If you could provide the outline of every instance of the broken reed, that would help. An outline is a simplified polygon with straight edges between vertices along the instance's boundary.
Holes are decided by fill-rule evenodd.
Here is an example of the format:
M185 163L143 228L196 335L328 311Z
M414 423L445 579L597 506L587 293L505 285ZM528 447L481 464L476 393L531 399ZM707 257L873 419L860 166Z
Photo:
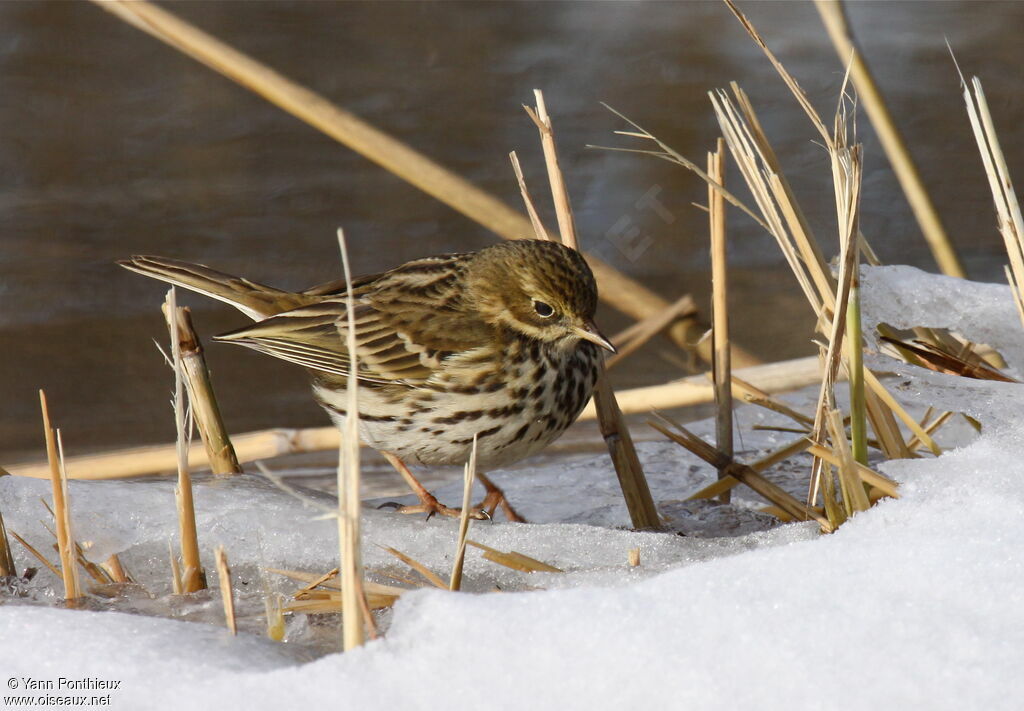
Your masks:
M469 529L472 488L476 477L477 443L477 436L474 434L470 458L464 468L464 486L454 560L449 582L449 590L456 591L461 589L467 538Z
M72 601L81 597L81 590L77 570L75 550L71 529L71 522L67 492L67 483L61 458L60 433L52 427L44 391L40 389L39 394L47 453L50 466L54 515L57 543L60 559L60 572L63 583L65 600Z
M726 215L724 198L713 186L708 185L708 206L711 262L712 266L712 344L714 357L712 375L715 388L716 420L716 447L730 462L734 455L731 380L730 338L728 312L728 280L726 238ZM708 175L716 184L725 185L725 148L723 138L718 138L714 152L708 153ZM730 503L730 492L727 488L720 496L721 503ZM719 480L727 476L724 470L719 469Z
M191 478L188 466L189 433L192 418L187 417L184 390L184 370L181 360L181 351L176 324L177 305L175 287L170 287L164 305L164 314L168 326L171 343L171 360L175 375L173 405L177 437L176 442L178 479L175 489L176 504L178 517L181 564L180 572L175 570L176 559L172 553L172 572L176 586L184 593L192 593L207 588L207 583L200 557Z
M1010 265L1005 270L1021 322L1024 326L1024 297L1021 292L1024 281L1024 220L1008 169L1007 163L995 130L994 122L980 80L974 76L969 86L961 73L960 77L964 102L993 197L997 215L999 232L1003 238Z
M343 648L347 651L363 644L365 640L364 615L370 616L364 594L361 543L360 481L361 477L358 431L359 421L356 334L352 281L344 232L340 227L337 232L346 288L346 345L350 358L349 372L346 388L346 416L339 451L337 474L338 505L336 514L338 531L340 561L339 566L342 588L341 596L343 619L342 634Z
M166 314L169 323L173 319L173 332L177 334L182 367L187 388L191 413L204 444L211 470L214 474L223 475L238 474L242 471L222 419L201 345L192 323L190 310L186 307L176 307L173 316Z
M630 434L608 379L603 363L600 363L593 398L600 430L608 448L634 529L660 529L661 523ZM540 136L562 243L573 250L579 248L571 202L559 164L552 123L547 111L542 91L534 89L536 106L532 109L524 105L524 109L537 126Z

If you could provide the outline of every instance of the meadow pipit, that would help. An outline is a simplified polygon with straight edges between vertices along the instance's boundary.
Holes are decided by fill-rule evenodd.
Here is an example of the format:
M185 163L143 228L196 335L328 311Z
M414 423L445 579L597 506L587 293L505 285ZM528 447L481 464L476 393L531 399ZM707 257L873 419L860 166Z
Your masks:
M352 283L355 311L360 437L366 444L382 452L400 471L420 499L420 505L399 508L402 512L457 513L439 503L410 473L404 463L461 464L467 461L476 435L478 467L485 470L506 466L543 449L565 431L588 402L596 381L601 348L615 350L593 323L598 291L591 270L578 252L551 241L523 240L494 245L478 251L417 259L381 274L358 278ZM201 266L158 257L137 256L118 263L129 269L230 303L257 322L214 339L239 344L306 367L312 378L314 397L340 429L345 419L347 378L352 360L347 349L346 285L336 281L298 293L277 290Z

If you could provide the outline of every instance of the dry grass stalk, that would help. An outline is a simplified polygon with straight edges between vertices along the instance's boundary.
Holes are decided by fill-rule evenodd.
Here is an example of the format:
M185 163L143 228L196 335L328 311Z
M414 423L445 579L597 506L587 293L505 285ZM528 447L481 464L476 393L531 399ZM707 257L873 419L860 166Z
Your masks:
M832 532L833 526L818 509L800 502L782 489L768 480L749 466L735 461L725 462L723 454L678 423L659 414L661 419L672 426L677 432L671 431L658 422L648 421L649 425L706 462L717 468L724 467L729 475L743 483L768 500L786 511L797 520L815 519L824 532Z
M940 414L940 416L926 425L922 425L924 429L929 435L933 435L936 431L949 421L955 413L947 411ZM921 448L924 444L915 436L906 444L911 451L915 451Z
M542 90L534 89L536 105L532 110L527 106L522 106L537 126L539 131L554 205L562 243L573 249L579 249L571 203L559 164L554 133L551 120L547 112Z
M845 110L847 104L842 99L836 115L834 139L829 143L829 150L839 232L839 275L824 361L825 373L819 393L812 438L816 443L823 443L828 429L829 414L835 407L834 387L841 363L847 320L843 317L850 302L851 289L858 271L859 253L857 244L862 166L860 145L850 146L847 141L848 129ZM813 503L823 468L822 459L814 458L808 502ZM851 347L862 348L862 344L858 342ZM818 313L825 319L823 310Z
M176 471L178 459L177 444L126 448L99 454L70 457L64 462L70 479L85 480L105 480ZM258 461L288 454L337 449L340 436L336 428L331 426L305 429L275 428L236 435L233 439L238 460L242 462ZM9 467L11 475L35 478L49 478L49 465L45 462L34 462ZM210 466L205 449L191 448L188 453L188 466L191 471Z
M477 438L474 434L470 458L464 469L464 488L457 540L456 551L449 583L449 590L460 591L465 557L466 543L470 522L471 494L476 475L477 443Z
M605 360L605 367L609 370L639 349L652 338L669 327L679 319L695 317L697 312L695 303L691 295L687 294L679 298L664 311L634 323L612 338L612 342L616 347L618 352Z
M734 374L732 378L732 396L745 402L756 405L789 417L799 424L811 427L814 419L792 408L751 383L738 377Z
M2 514L0 514L0 577L11 576L16 576L16 570L5 525L3 519Z
M963 96L972 128L979 150L995 204L1000 234L1003 238L1010 264L1006 274L1014 296L1020 318L1024 325L1024 301L1021 294L1021 286L1024 281L1024 221L994 124L980 80L976 77L972 78L970 88L961 73Z
M631 437L602 364L598 369L598 380L593 397L600 429L609 450L634 528L639 529L660 529L660 521L645 477ZM562 243L573 249L579 248L570 200L558 161L552 122L547 112L542 91L535 90L536 106L533 110L523 106L539 128Z
M181 556L181 584L183 593L192 593L207 588L205 573L200 558L191 479L188 467L189 429L186 425L186 405L184 395L184 370L181 359L180 341L172 321L168 321L171 344L171 359L175 374L174 408L177 439L176 443L178 479L175 491L178 519ZM177 314L176 291L173 286L168 292L164 307L164 314Z
M81 545L76 542L74 545L76 561L89 575L94 581L102 585L115 582L104 568L88 560Z
M760 459L753 462L748 465L755 472L762 473L774 465L810 448L811 443L805 436L801 437L771 452ZM718 496L722 491L731 488L741 482L728 474L726 477L718 480L687 497L687 500L709 499Z
M916 165L876 83L874 78L850 30L841 0L814 0L841 63L848 65L853 84L871 122L936 261L943 274L964 278L965 272L923 183Z
M278 574L307 584L294 593L295 598L302 598L313 593L315 588L323 587L338 591L341 591L341 584L338 578L339 570L336 568L322 575L300 571L266 568L267 572ZM364 587L367 594L397 597L408 591L402 588L382 584L371 581L364 581Z
M66 600L76 600L82 596L77 570L74 542L72 537L69 504L67 498L67 484L59 451L59 432L52 428L44 390L39 391L47 454L50 466L53 503L57 542L61 564L61 576L64 588L64 596Z
M347 349L352 358L346 389L346 415L339 451L337 474L338 505L337 518L339 542L342 610L344 618L343 633L344 650L350 650L364 643L363 609L365 605L363 586L363 570L361 554L361 479L358 430L359 421L357 363L355 359L356 347L355 305L353 300L351 275L343 229L337 231L346 285Z
M113 582L118 583L125 584L133 582L133 579L123 566L117 554L113 554L101 565Z
M421 575L434 586L440 589L448 590L450 585L425 565L408 555L390 546L378 546L406 564Z
M223 546L218 546L215 551L215 558L222 600L227 626L233 636L237 634L237 626L232 584L231 572Z
M856 467L857 461L854 457L843 426L841 412L837 409L832 409L827 414L827 421L836 459L838 463L837 468L845 513L848 518L857 512L867 510L870 506L866 491L857 471Z
M511 151L509 155L521 194L536 237L543 240L551 240L550 236L543 224L538 214L528 190L518 157L515 151Z
M893 498L900 498L898 491L898 483L862 464L855 462L854 468L857 475L863 483L880 491L886 496ZM807 445L807 451L813 455L821 458L834 466L839 466L840 460L834 451L806 440Z
M733 437L733 409L731 379L730 341L728 311L728 284L725 200L719 191L708 185L710 246L712 270L712 307L713 327L712 332L714 357L712 374L715 388L716 418L716 448L730 460L734 457ZM723 138L719 138L714 152L708 154L708 176L721 186L725 184L725 147ZM720 496L721 503L729 503L730 491L725 489ZM729 476L721 469L718 474L720 479Z
M484 551L483 557L490 561L518 571L530 573L535 572L545 572L560 573L565 571L561 569L515 551L503 552L467 538L468 544Z
M504 238L519 239L533 231L530 221L500 200L354 115L161 8L143 0L93 0L98 6L247 88ZM601 298L618 310L638 320L664 310L669 305L666 300L596 257L588 256L588 261L600 286ZM678 323L667 333L684 350L692 339L688 323ZM744 352L742 364L755 364L760 361Z
M193 327L190 311L187 307L178 307L173 316L169 311L164 314L172 333L176 333L179 344L179 350L186 383L191 411L204 444L213 474L221 475L238 474L242 471L223 422L199 339Z
M23 547L46 567L57 579L62 579L62 574L59 568L47 559L34 547L13 530L9 534L16 539Z
M617 392L616 397L622 412L627 413L649 412L654 409L668 409L714 401L714 387L705 375L694 375L660 385L635 388ZM820 382L819 367L817 357L812 356L752 367L732 371L737 375L767 392L776 393L797 389ZM584 409L579 419L593 419L596 415L593 402Z

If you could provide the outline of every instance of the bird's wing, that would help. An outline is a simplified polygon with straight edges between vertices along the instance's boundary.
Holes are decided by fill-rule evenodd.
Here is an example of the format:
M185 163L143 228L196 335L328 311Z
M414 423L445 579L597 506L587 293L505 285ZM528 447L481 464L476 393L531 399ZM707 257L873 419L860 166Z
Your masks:
M362 383L370 385L399 384L414 386L428 381L446 357L485 344L494 331L461 305L457 278L440 271L433 281L423 278L423 271L402 275L398 273L416 262L378 277L374 288L365 290L355 303L356 358L358 363L357 376ZM327 298L322 302L295 309L221 336L216 339L240 344L319 372L346 377L352 367L346 343L348 326L346 298Z

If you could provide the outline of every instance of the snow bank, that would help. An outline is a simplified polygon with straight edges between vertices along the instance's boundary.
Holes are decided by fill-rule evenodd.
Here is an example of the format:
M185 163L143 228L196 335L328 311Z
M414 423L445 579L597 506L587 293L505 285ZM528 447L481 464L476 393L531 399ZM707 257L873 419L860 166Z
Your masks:
M506 594L454 594L424 589L398 601L387 637L350 654L332 654L300 666L284 647L246 636L233 640L213 626L119 614L34 608L10 604L0 607L0 668L17 677L88 676L121 680L111 708L174 709L191 706L261 709L324 707L375 709L487 706L499 708L677 708L710 709L1018 708L1024 688L1019 671L1024 658L1024 564L1018 551L1024 536L1024 424L999 408L1017 408L1019 387L914 373L908 391L923 403L932 396L990 418L984 436L941 457L886 463L884 470L902 482L902 499L885 501L825 538L805 526L783 526L728 539L633 533L585 524L622 522L604 458L581 458L502 482L538 525L474 524L471 536L497 548L515 549L567 569L568 574L529 575L501 570L471 555L468 572L471 585L482 590L497 582ZM333 562L333 525L314 508L254 479L200 485L196 495L203 545L223 543L243 570L263 562L324 569ZM945 326L1000 348L1013 366L1020 368L1020 323L995 288L888 268L865 270L865 305L877 323ZM169 484L73 484L77 532L103 551L124 550L131 563L157 576L173 526ZM400 548L446 574L455 522L425 521L369 510L366 523L367 539ZM651 443L641 449L658 501L678 497L710 480L711 474L667 444ZM3 478L0 493L11 528L27 527L38 515L39 483ZM870 300L884 289L906 300L894 311ZM771 445L769 433L743 433L749 450ZM367 564L387 566L389 557L368 545ZM628 548L642 547L641 568L625 565ZM801 483L784 473L780 481L796 491Z

